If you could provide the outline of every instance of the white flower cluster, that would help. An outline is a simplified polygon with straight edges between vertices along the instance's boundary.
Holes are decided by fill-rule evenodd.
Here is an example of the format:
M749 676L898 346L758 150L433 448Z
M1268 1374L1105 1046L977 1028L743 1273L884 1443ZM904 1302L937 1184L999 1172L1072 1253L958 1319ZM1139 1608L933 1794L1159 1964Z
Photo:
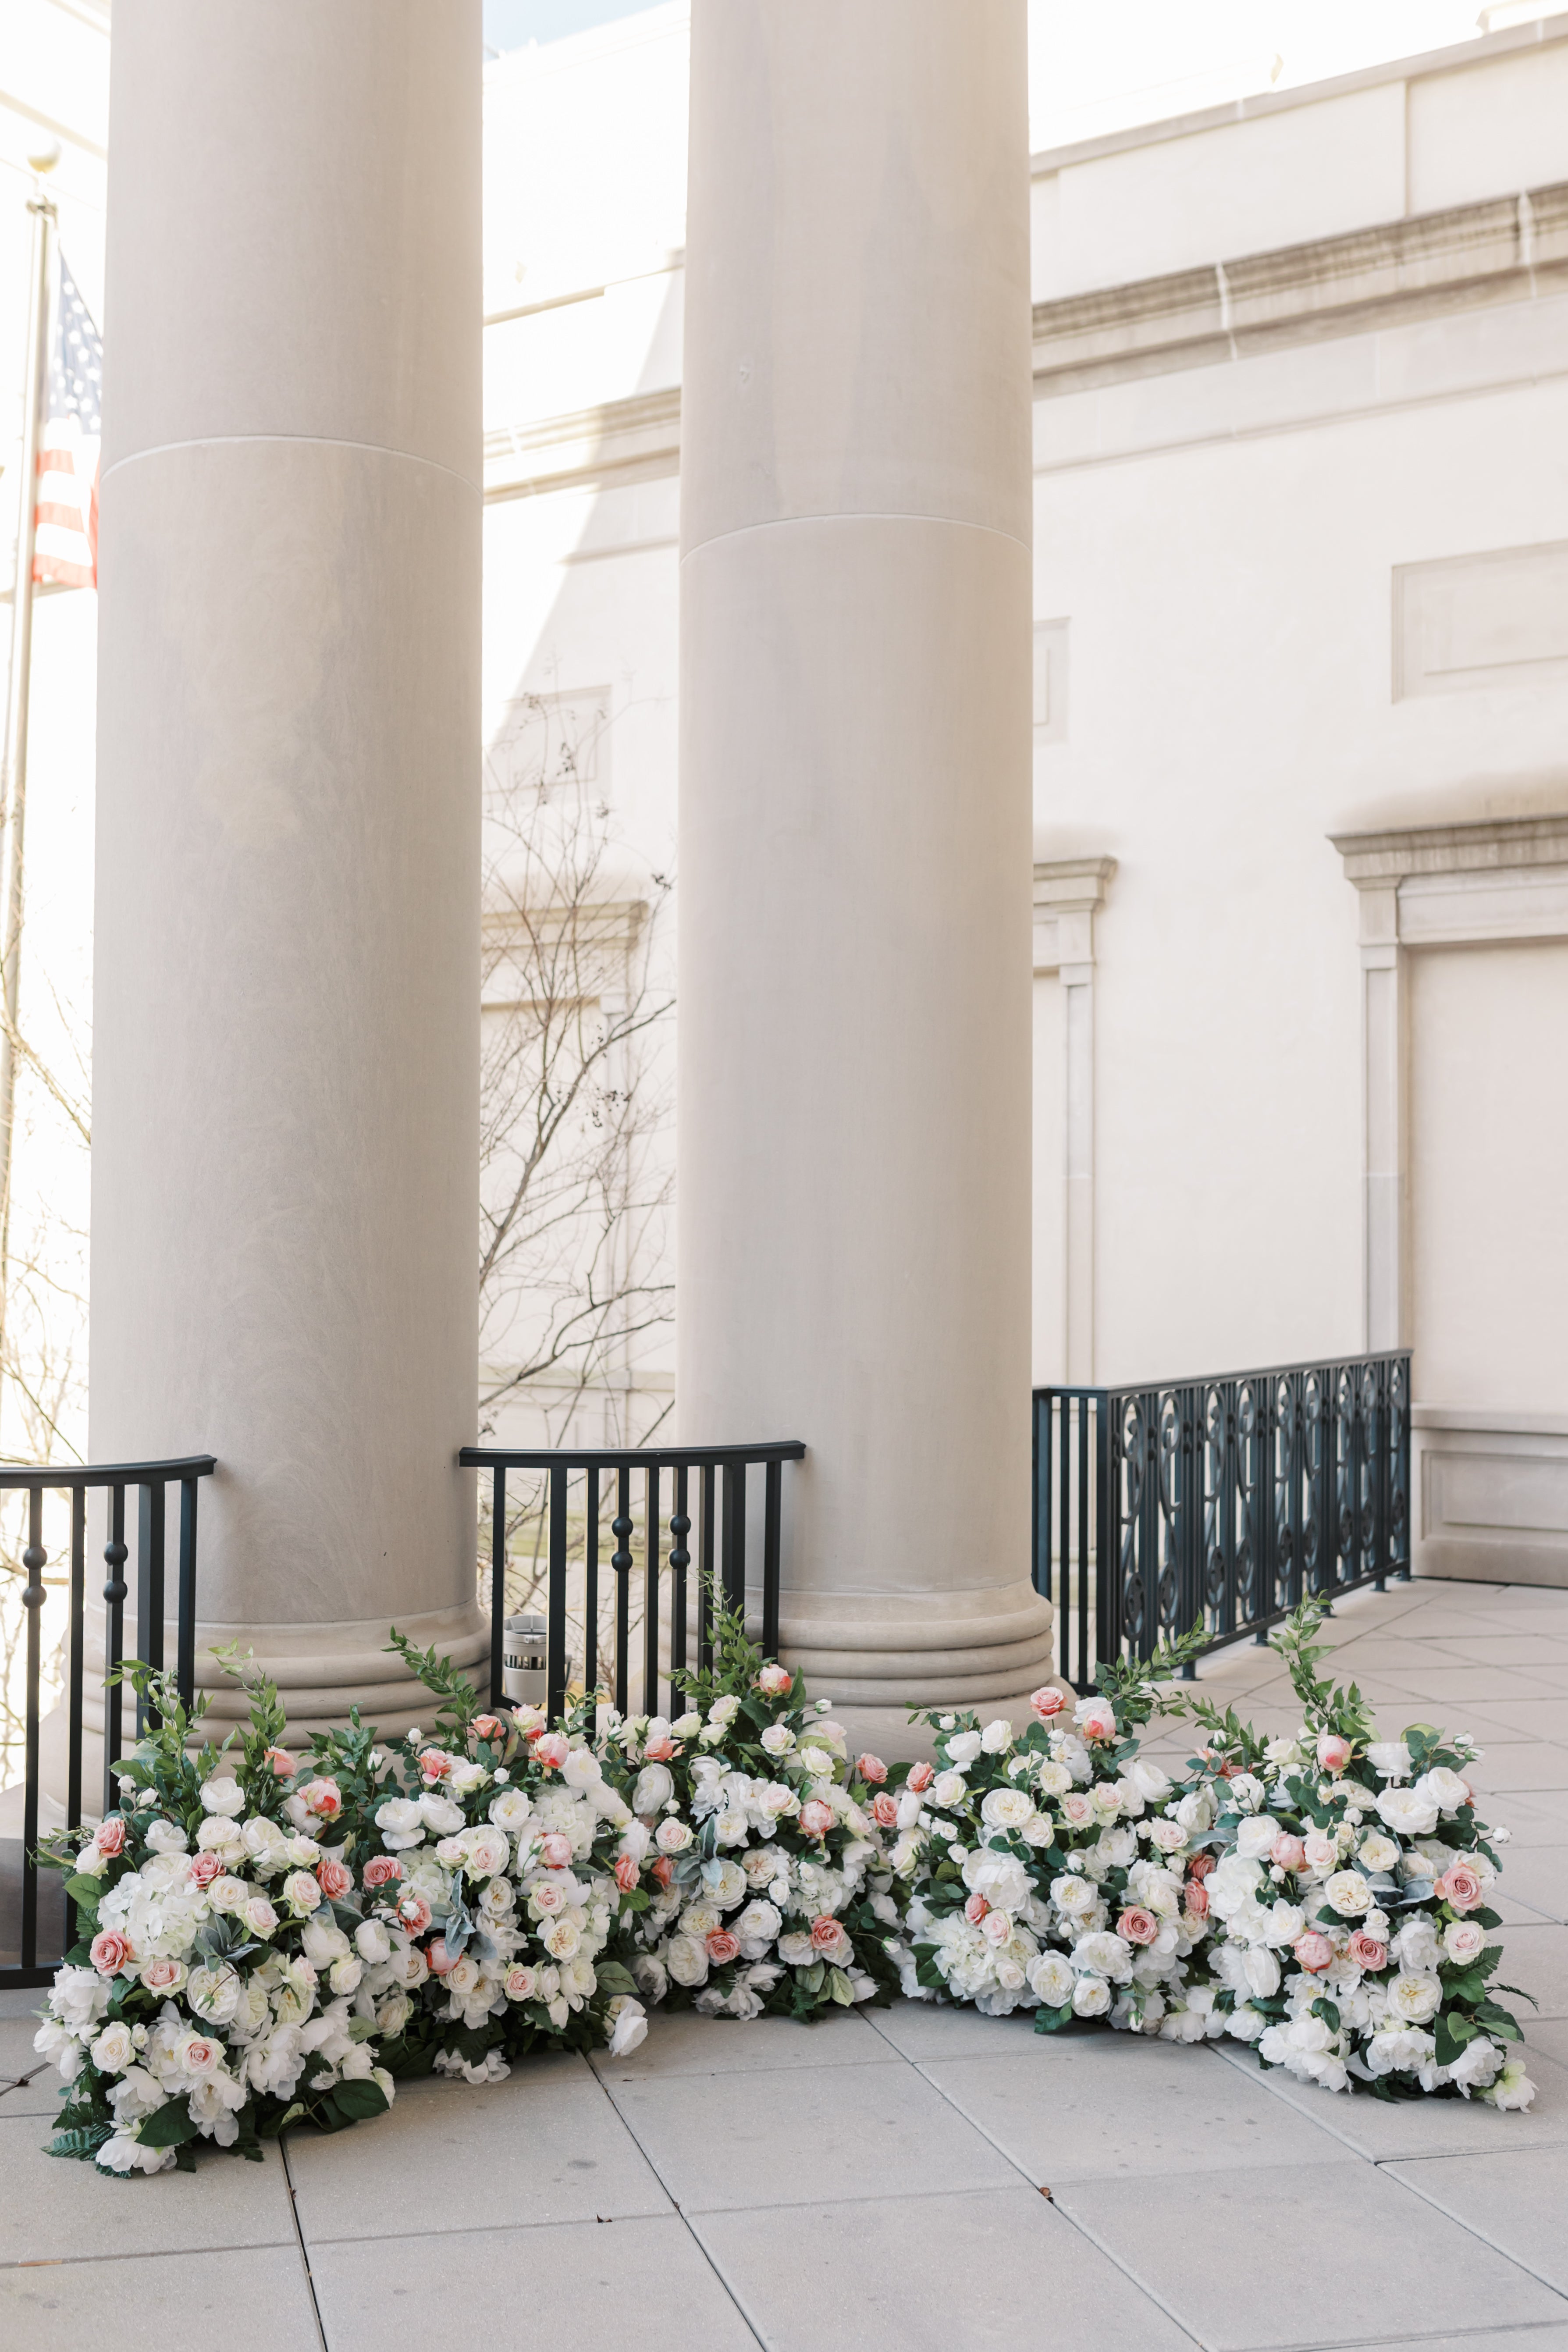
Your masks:
M910 1767L897 1806L898 1838L890 1858L909 1887L901 1973L906 1993L928 1999L939 1991L996 2016L1019 2008L1041 2008L1054 2019L1106 2017L1115 2026L1190 2039L1205 2030L1184 1997L1187 1964L1207 1931L1204 1915L1188 1903L1182 1868L1193 1830L1205 1824L1202 1807L1180 1799L1159 1766L1126 1753L1111 1702L1099 1696L1079 1702L1069 1717L1064 1694L1049 1686L1033 1697L1034 1719L1019 1739L1008 1721L936 1717L938 1764Z
M847 1916L864 1900L881 1939L896 1925L869 1790L887 1770L875 1757L847 1759L844 1732L825 1709L787 1706L793 1681L783 1667L762 1667L748 1714L740 1694L721 1693L703 1712L624 1720L607 1712L602 1726L603 1750L622 1780L631 1816L620 1835L616 1873L637 1916L631 1974L648 2000L658 2001L674 1986L700 2013L748 2020L771 2008L849 2004L876 1997L879 1983Z
M394 2097L392 2076L376 2065L361 1992L373 1959L388 1948L381 1928L360 1923L353 1938L334 1921L331 1900L349 1895L354 1879L339 1854L260 1812L247 1812L245 1790L234 1778L212 1777L199 1790L205 1811L195 1837L164 1814L110 1814L74 1862L78 1883L97 1881L129 1858L98 1898L89 1967L66 1966L57 1975L35 2045L73 2085L86 2069L99 2079L114 2126L94 2153L106 2170L157 2172L176 2163L176 2142L146 2126L173 2102L180 2103L193 2136L232 2147L252 2096L287 2104L302 2087L316 2095L347 2083L374 2083L377 2109Z

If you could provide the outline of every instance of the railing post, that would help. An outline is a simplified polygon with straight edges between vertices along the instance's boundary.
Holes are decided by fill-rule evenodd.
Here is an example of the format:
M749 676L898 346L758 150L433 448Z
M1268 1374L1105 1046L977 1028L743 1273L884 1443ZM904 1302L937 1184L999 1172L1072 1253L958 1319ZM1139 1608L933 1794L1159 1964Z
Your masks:
M701 1466L700 1548L697 1633L698 1668L704 1673L710 1671L712 1663L711 1618L716 1555L716 1465L710 1462Z
M178 1569L178 1602L176 1681L181 1702L189 1711L195 1701L195 1680L197 1534L197 1479L188 1476L181 1480L181 1511Z
M1121 1549L1119 1477L1112 1490L1114 1450L1118 1401L1103 1391L1096 1398L1097 1431L1095 1528L1096 1569L1095 1580L1095 1663L1114 1661L1121 1648L1116 1593ZM1113 1490L1118 1503L1113 1507Z
M775 1659L779 1645L779 1628L782 1526L782 1463L773 1459L765 1465L763 1612L763 1647L765 1657Z
M491 1708L499 1708L504 1702L504 1630L506 1612L506 1566L507 1562L506 1503L507 1482L505 1466L498 1465L493 1471L491 1549L489 1699Z
M28 1578L22 1596L26 1620L26 1732L23 1828L20 1965L29 1970L37 1968L37 1871L34 1857L37 1844L41 1650L41 1614L46 1596L41 1572L47 1558L41 1542L42 1490L36 1485L28 1489L28 1542L22 1558Z
M123 1685L118 1677L123 1656L123 1605L129 1592L123 1571L130 1554L124 1540L125 1490L122 1483L110 1487L110 1539L103 1550L109 1573L102 1591L105 1602L104 1812L113 1810L118 1793L113 1769L121 1755Z
M139 1488L138 1577L138 1656L149 1669L162 1673L163 1662L165 1491L161 1480L142 1484ZM137 1731L139 1739L148 1728L156 1728L163 1719L157 1706L138 1696Z
M669 1643L671 1714L676 1713L674 1674L687 1668L688 1604L688 1573L690 1557L687 1543L691 1523L688 1508L689 1466L682 1462L675 1467L675 1509L669 1523L672 1542L668 1557L671 1582L671 1612Z
M744 1612L746 1597L745 1565L746 1536L746 1465L727 1460L722 1466L724 1523L722 1572L723 1589L728 1607Z
M611 1563L616 1580L615 1706L621 1715L626 1714L628 1699L629 1579L633 1558L627 1545L634 1525L630 1513L630 1469L623 1465L617 1472L617 1514L611 1526L617 1543Z
M589 1466L587 1473L585 1512L584 1640L584 1684L585 1697L598 1688L598 1589L600 1489L598 1466Z
M547 1616L547 1720L553 1727L564 1714L566 1664L565 1659L568 1474L563 1465L553 1465L548 1474L549 1531Z
M645 1469L645 1613L644 1634L644 1707L649 1715L658 1712L658 1687L659 1613L660 1515L661 1472L656 1460Z

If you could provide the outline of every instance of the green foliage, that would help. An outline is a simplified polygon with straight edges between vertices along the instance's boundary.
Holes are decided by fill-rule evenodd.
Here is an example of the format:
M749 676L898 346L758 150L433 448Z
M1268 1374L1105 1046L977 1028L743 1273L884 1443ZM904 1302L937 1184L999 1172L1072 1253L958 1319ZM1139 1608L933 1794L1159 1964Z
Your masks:
M475 1714L481 1711L479 1696L465 1671L433 1647L423 1652L407 1637L390 1627L388 1650L399 1654L414 1675L440 1702L436 1717L442 1738L464 1746Z
M1173 1680L1208 1646L1208 1637L1200 1618L1188 1632L1161 1643L1147 1660L1121 1659L1096 1664L1095 1685L1116 1708L1119 1727L1128 1732L1142 1727L1156 1711L1181 1711L1176 1695L1163 1695L1158 1685Z
M710 1669L676 1669L671 1678L695 1709L705 1714L718 1697L735 1696L742 1699L743 1711L752 1712L756 1676L768 1661L746 1633L744 1604L731 1607L710 1579L700 1579L707 1591L710 1612L711 1653ZM804 1701L804 1686L797 1676L788 1696L793 1707ZM758 1728L772 1718L773 1709L754 1710Z
M1362 1748L1375 1736L1372 1709L1353 1683L1346 1686L1334 1685L1318 1672L1319 1662L1331 1654L1331 1644L1313 1641L1331 1606L1323 1596L1309 1595L1270 1635L1270 1644L1284 1662L1310 1732L1331 1731Z
M48 2144L47 2154L57 2158L91 2160L99 2148L112 2136L113 2126L106 2120L59 2132Z

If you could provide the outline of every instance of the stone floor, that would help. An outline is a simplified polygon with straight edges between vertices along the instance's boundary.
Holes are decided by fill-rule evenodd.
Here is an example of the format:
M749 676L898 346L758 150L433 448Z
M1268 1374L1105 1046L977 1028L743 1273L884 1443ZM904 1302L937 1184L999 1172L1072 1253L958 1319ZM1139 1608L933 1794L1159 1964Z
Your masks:
M53 2078L19 2079L0 2095L0 2343L43 2352L107 2341L119 2352L343 2352L472 2336L490 2347L702 2352L952 2352L1026 2346L1099 2352L1165 2352L1165 2347L1426 2347L1428 2352L1568 2352L1568 1591L1427 1583L1352 1598L1337 1615L1342 1661L1379 1705L1385 1734L1424 1718L1472 1728L1487 1752L1476 1776L1512 1833L1504 1875L1508 1976L1540 1999L1526 2029L1539 2098L1524 2116L1448 2101L1396 2108L1290 2084L1237 2047L1185 2049L1108 2035L1047 2041L1021 2022L912 2005L809 2028L662 2018L632 2061L540 2060L482 2092L435 2081L405 2091L390 2118L331 2140L296 2135L261 2168L209 2158L195 2175L119 2183L42 2156ZM1249 1644L1211 1660L1202 1680L1281 1730L1296 1720L1275 1660ZM33 2065L22 1996L0 2025L0 2078Z

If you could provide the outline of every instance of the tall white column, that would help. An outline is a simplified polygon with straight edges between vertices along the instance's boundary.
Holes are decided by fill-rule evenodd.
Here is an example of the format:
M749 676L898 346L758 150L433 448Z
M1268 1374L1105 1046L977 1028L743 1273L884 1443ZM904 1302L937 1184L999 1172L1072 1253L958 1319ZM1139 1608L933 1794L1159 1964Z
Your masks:
M484 1646L475 1600L470 1497L454 1455L474 1435L479 959L479 223L480 25L478 0L118 1L113 42L101 520L92 1232L91 1448L99 1460L213 1451L221 1467L201 1494L200 1641L237 1638L278 1675L297 1723L339 1715L356 1697L389 1726L418 1708L406 1672L384 1652L389 1623L473 1658Z
M1051 1613L1029 1585L1031 415L1026 0L694 0L682 489L679 1412L692 1438L804 1437L784 1573L782 1645L834 1699L897 1740L904 1702L1016 1704L1047 1675Z

